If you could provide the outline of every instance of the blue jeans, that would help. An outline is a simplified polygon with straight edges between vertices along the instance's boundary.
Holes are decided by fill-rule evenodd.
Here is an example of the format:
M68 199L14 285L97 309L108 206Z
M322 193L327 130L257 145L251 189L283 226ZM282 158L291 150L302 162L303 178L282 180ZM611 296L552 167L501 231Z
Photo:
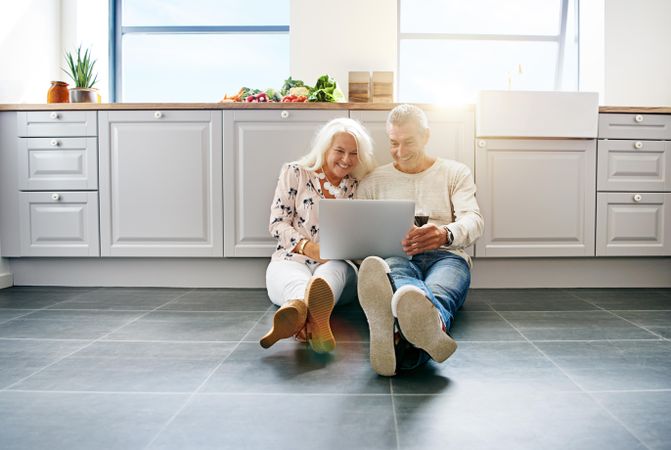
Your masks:
M457 255L444 251L434 250L416 255L409 260L402 257L395 257L387 258L386 261L390 268L390 274L395 290L405 285L412 285L422 289L427 297L437 309L448 331L451 326L456 312L464 304L470 283L470 270L466 261ZM423 364L430 359L425 351L406 351L409 346L402 343L399 347L404 349L396 360L400 369L411 370Z

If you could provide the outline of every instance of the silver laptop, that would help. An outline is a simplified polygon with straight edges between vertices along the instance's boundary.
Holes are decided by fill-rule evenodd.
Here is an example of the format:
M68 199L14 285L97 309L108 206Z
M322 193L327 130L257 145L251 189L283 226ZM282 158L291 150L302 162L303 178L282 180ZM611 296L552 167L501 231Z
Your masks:
M368 256L378 256L384 258L392 256L399 256L408 257L402 249L401 241L412 226L414 218L414 201L400 200L357 200L321 199L319 203L320 243L320 257L326 259L362 259Z

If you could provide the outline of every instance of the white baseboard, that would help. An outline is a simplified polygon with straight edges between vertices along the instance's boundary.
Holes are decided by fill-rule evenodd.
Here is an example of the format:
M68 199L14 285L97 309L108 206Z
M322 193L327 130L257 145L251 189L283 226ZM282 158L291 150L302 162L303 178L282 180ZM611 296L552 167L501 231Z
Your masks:
M265 272L269 258L195 258L191 259L147 258L17 258L11 260L14 285L91 286L204 287L265 288ZM645 288L671 288L671 257L622 258L479 258L474 260L471 288ZM12 284L12 273L6 283Z
M9 287L13 286L13 274L8 272L6 273L0 273L0 289L8 288Z

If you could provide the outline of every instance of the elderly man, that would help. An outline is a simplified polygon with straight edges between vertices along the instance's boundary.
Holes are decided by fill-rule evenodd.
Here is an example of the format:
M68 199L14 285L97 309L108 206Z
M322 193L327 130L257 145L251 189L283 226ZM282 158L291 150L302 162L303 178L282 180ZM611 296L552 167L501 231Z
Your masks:
M392 163L378 168L361 182L356 197L366 199L397 199L414 200L417 208L429 216L428 223L414 225L402 241L403 249L410 258L392 257L385 260L376 256L367 257L360 267L358 287L359 299L368 321L370 330L370 358L373 369L380 375L391 376L402 370L412 370L424 364L430 359L443 363L456 349L458 345L448 333L457 310L463 305L470 283L471 260L464 250L482 235L484 225L475 196L476 189L470 169L459 162L435 157L424 151L430 136L427 117L421 109L411 105L399 105L390 112L386 126L391 146Z

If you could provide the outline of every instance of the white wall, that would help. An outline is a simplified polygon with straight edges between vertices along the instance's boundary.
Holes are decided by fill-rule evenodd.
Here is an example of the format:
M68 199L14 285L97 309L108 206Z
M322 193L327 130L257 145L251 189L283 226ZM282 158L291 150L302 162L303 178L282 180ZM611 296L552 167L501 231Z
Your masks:
M0 103L46 103L46 96L51 80L62 80L64 75L59 68L61 51L60 38L60 0L25 0L21 1L3 1L0 16L0 57L2 61L0 72Z
M312 84L321 75L328 74L336 79L346 98L347 97L348 71L396 71L397 59L396 45L397 33L396 0L341 0L335 3L327 0L291 0L291 20L290 67L292 77Z
M0 103L45 103L51 80L71 81L61 69L65 64L64 55L66 50L74 50L80 43L91 48L94 56L99 61L95 64L100 78L97 86L104 99L108 98L108 17L107 0L7 0L2 2L2 9L0 15L0 57L2 61L0 72Z
M605 102L610 105L627 105L648 106L671 105L671 0L606 0L605 5Z
M605 104L604 67L604 25L604 5L606 0L581 0L579 14L580 45L579 52L579 90L587 92L597 92L599 96L599 104Z
M580 80L582 90L600 92L602 105L671 105L671 25L671 0L581 0L581 37ZM0 103L44 103L50 79L66 79L61 70L64 50L74 48L80 43L92 47L98 62L99 86L104 101L108 100L108 0L15 0L4 2L0 22L0 53L3 63L0 73ZM397 0L341 0L337 6L327 0L291 0L291 75L310 83L325 72L334 76L346 95L348 74L352 70L396 70L397 60Z

